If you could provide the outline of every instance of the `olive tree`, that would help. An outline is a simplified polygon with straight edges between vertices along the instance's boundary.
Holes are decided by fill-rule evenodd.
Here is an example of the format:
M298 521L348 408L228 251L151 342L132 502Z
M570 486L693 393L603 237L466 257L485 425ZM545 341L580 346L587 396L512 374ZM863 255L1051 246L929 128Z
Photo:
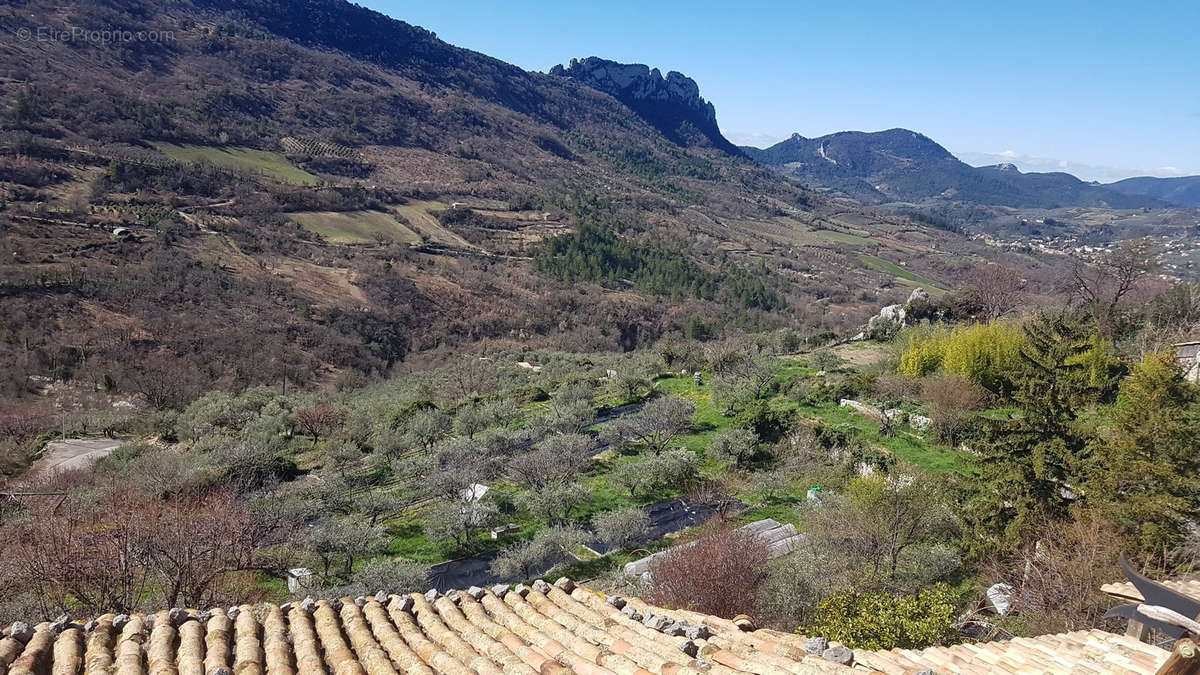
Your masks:
M451 420L446 414L435 408L426 408L415 411L405 424L405 439L408 447L418 447L426 451L431 449L450 432Z
M596 514L592 521L599 539L609 546L618 549L626 549L649 538L650 534L650 518L645 510L635 507L626 507Z
M710 445L709 452L712 457L720 461L727 461L739 466L750 460L754 456L759 439L754 431L747 429L732 429L715 435Z
M515 480L529 487L538 489L553 483L561 483L568 480L586 467L594 451L594 442L591 436L584 434L558 434L546 438L534 450L518 455L509 461L507 474Z
M567 520L573 507L593 501L592 490L576 482L566 483L550 484L535 490L524 492L517 496L516 503L520 507L552 524Z
M345 517L325 521L314 528L308 538L308 548L316 554L321 561L324 575L328 577L333 560L340 556L343 563L342 576L349 576L357 557L381 551L386 542L385 533L381 527L370 525L358 519Z
M429 568L419 564L402 560L372 559L352 572L347 583L331 588L324 595L331 597L351 597L372 595L382 590L388 593L401 595L406 593L423 591L429 587ZM303 590L307 594L311 590Z
M691 428L695 405L691 401L677 396L668 396L650 401L638 412L615 420L607 425L601 436L618 447L627 447L641 445L657 454L661 452L679 435Z
M374 526L380 518L396 514L408 504L408 500L396 493L372 490L365 493L356 499L355 504L360 513L367 518L370 525Z
M502 550L500 554L492 563L490 569L493 574L502 579L525 579L544 573L557 564L569 559L569 551L581 545L590 538L587 532L575 527L550 527L539 532L531 539L517 543Z
M490 499L479 499L448 501L440 503L431 508L426 517L425 534L432 540L442 542L450 541L458 548L464 548L470 545L475 533L492 525L496 520L499 514L497 507Z
M627 490L632 497L662 487L680 487L689 482L699 474L699 464L696 454L684 448L665 451L661 454L638 461L619 464L609 475L609 480Z

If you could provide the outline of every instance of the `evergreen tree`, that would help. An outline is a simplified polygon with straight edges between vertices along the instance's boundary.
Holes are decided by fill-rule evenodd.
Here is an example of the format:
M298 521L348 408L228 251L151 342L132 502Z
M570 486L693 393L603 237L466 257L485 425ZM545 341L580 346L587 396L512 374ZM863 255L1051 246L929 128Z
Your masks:
M1069 506L1077 499L1083 467L1089 448L1088 440L1076 429L1076 416L1071 404L1080 380L1080 356L1092 346L1088 329L1061 316L1041 315L1024 326L1025 339L1019 351L1019 362L1013 401L1019 411L1006 419L989 421L984 430L984 441L979 448L980 492L967 506L967 519L973 531L971 546L977 550L1011 547L1019 542L1030 523L1044 518L1057 519L1066 517Z
M1114 522L1131 549L1149 558L1162 556L1183 538L1185 523L1196 518L1200 511L1200 395L1195 386L1185 380L1169 354L1154 354L1146 357L1121 384L1111 437L1096 442L1089 466L1087 489L1088 503Z

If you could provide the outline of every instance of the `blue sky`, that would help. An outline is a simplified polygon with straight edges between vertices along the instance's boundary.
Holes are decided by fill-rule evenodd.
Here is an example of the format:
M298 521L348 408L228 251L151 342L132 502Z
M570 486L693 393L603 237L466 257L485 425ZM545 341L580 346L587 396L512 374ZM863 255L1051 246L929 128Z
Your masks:
M980 2L765 2L666 2L614 0L593 3L483 0L446 1L366 0L366 6L436 32L442 39L540 72L574 57L596 56L679 71L697 80L703 96L714 103L722 131L736 143L764 146L797 132L809 137L842 130L879 130L898 126L921 131L973 164L1012 161L1027 170L1067 170L1088 179L1108 180L1126 176L1200 174L1200 1Z

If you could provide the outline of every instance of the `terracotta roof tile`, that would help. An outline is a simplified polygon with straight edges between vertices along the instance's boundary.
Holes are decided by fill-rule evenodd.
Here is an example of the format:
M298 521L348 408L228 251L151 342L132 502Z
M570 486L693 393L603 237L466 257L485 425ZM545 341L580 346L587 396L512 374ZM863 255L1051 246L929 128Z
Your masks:
M174 610L128 616L105 615L86 624L41 623L30 634L8 628L0 638L0 674L117 673L121 675L305 675L312 672L340 675L560 675L572 672L587 675L735 675L789 675L882 672L896 675L929 667L940 673L1152 673L1168 653L1125 637L1096 631L917 651L857 652L853 669L808 654L803 636L766 629L744 630L730 620L683 610L658 608L635 598L613 599L563 580L558 584L461 590L444 595L383 595L367 598L195 610Z
M996 642L930 648L918 651L900 650L870 652L856 651L855 658L859 667L897 675L913 670L928 668L940 673L1057 673L1154 674L1170 654L1166 651L1126 636L1098 630L1089 630Z

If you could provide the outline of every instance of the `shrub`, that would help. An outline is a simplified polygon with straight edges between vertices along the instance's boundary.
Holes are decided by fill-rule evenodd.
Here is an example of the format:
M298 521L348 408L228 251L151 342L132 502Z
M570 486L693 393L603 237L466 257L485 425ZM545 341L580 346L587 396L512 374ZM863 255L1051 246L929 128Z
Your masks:
M693 541L674 546L652 563L650 572L653 582L652 603L668 607L679 607L728 618L755 610L758 590L765 577L768 552L765 544L753 534L740 529L722 530L715 526L709 526Z
M992 392L1001 393L1010 389L1009 375L1011 367L1018 362L1022 338L1021 332L1016 326L1003 323L990 323L955 329L948 344L942 366L945 371L958 374Z
M823 371L830 371L839 368L843 363L843 359L831 350L827 349L822 349L813 353L809 360L812 367Z
M940 371L957 374L997 394L1007 392L1011 387L1010 370L1019 360L1019 352L1023 339L1020 330L1012 324L994 322L967 326L960 326L948 331L943 328L935 328L912 334L900 360L899 372L910 377L923 377Z
M747 407L735 416L733 421L737 426L748 430L759 439L769 442L774 442L786 434L790 429L793 423L793 416L790 411L773 408L765 401L757 401Z
M947 443L954 444L971 413L981 409L985 406L987 399L987 392L977 385L956 374L947 374L926 379L921 389L921 397L929 406L937 436Z
M941 367L944 359L949 333L945 328L921 328L919 333L909 335L909 343L902 353L898 370L902 374L913 378L926 376L937 372Z
M958 634L954 625L956 595L943 583L910 595L900 595L883 592L859 592L852 589L826 597L818 604L812 621L796 630L808 635L825 637L842 643L853 649L875 650L894 649L919 649L948 642Z

